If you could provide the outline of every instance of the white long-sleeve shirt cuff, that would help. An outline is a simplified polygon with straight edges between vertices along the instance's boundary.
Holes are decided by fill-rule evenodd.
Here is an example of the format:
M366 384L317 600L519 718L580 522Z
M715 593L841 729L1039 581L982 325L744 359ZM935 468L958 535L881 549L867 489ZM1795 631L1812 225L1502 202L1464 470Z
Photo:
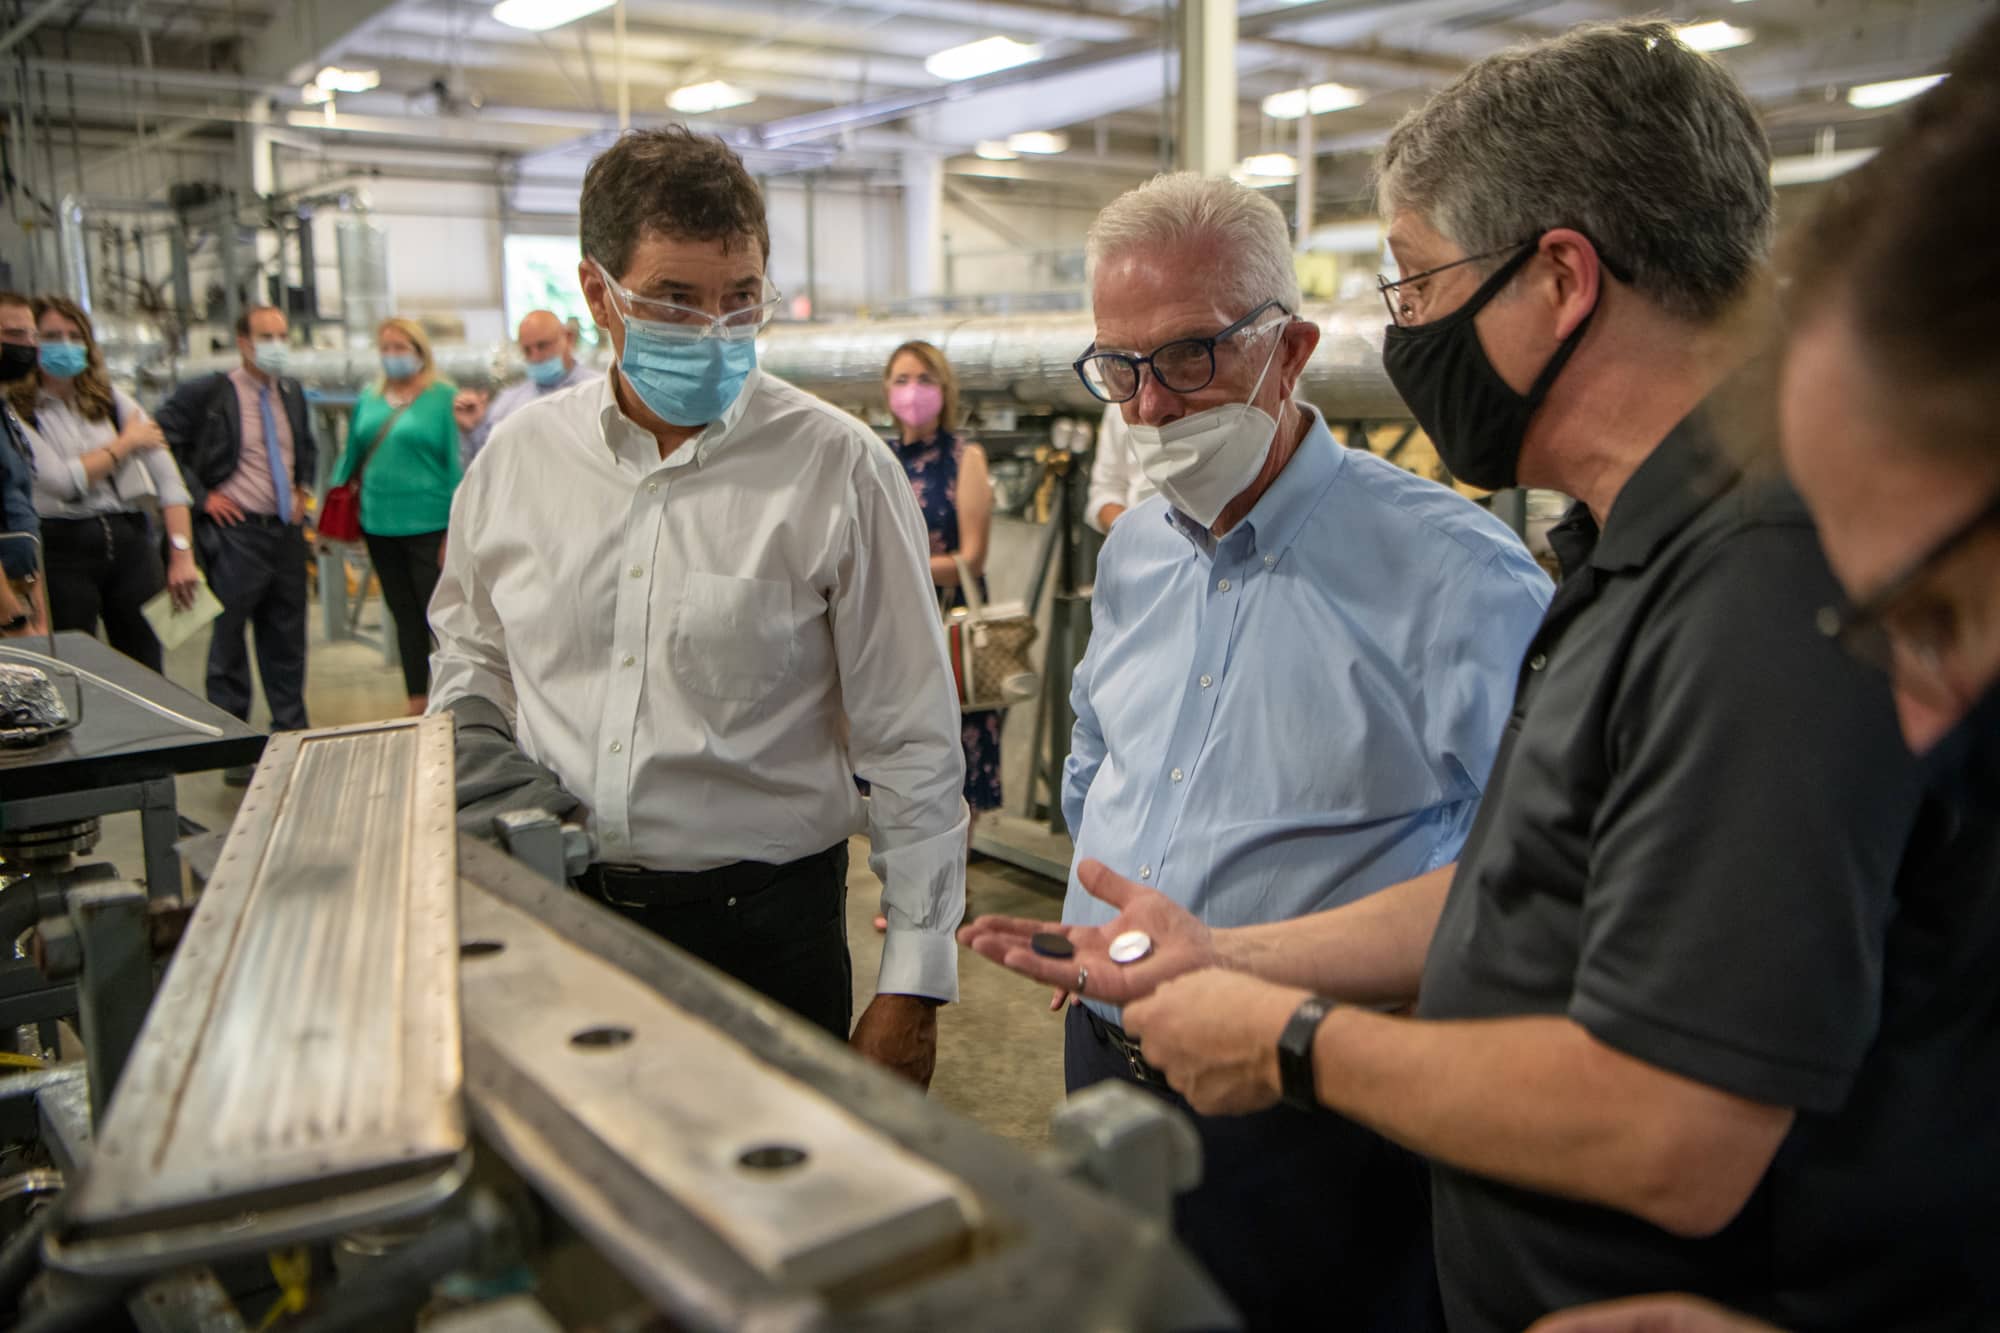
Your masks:
M967 816L963 813L951 830L905 847L871 853L870 866L883 884L882 907L888 923L876 988L878 994L909 994L953 1003L958 997L958 956L955 931L964 913Z

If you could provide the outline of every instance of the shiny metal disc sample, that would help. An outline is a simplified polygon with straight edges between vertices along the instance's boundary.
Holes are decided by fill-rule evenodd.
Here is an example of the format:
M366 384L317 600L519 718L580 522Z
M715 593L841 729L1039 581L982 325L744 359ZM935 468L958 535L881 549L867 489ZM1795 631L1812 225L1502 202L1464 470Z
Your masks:
M1150 936L1141 931L1129 931L1116 936L1108 951L1112 961L1121 964L1130 964L1141 960L1151 953L1153 946Z

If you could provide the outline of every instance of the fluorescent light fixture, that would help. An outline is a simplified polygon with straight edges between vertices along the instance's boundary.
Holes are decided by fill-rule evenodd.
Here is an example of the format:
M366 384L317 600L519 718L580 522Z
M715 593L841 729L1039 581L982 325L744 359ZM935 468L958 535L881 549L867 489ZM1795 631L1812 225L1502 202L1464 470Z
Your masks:
M1322 83L1311 87L1294 89L1267 96L1261 103L1263 114L1271 118L1293 120L1303 117L1309 111L1316 115L1347 109L1360 105L1366 100L1367 94L1359 89L1337 83Z
M304 103L309 106L315 106L329 103L332 98L332 92L315 82L304 85L301 90Z
M1052 155L1064 153L1070 144L1066 133L1035 131L1011 134L1006 141L1006 147L1016 153L1039 155Z
M1779 158L1772 162L1770 172L1772 184L1779 187L1818 183L1835 178L1861 165L1874 156L1877 150L1873 148L1859 148Z
M493 19L509 26L531 31L546 31L609 8L615 0L501 0L491 11Z
M1860 109L1874 109L1896 104L1919 95L1944 80L1945 74L1931 74L1924 76L1860 85L1850 88L1845 99L1850 106Z
M1003 36L992 36L937 52L925 60L925 69L936 78L952 81L973 78L1026 64L1039 59L1042 53L1039 46L1021 43ZM525 0L503 0L503 4L521 3Z
M1729 49L1746 45L1754 39L1754 33L1749 29L1719 20L1683 25L1676 29L1676 35L1683 44L1697 51L1710 52Z
M719 80L684 86L667 95L667 104L672 110L690 114L701 114L745 105L755 100L755 94Z
M974 149L976 157L989 161L1012 161L1017 159L1018 155L1006 142L997 140L985 140L978 142Z
M1247 156L1241 160L1237 169L1246 176L1274 180L1294 179L1298 173L1297 160L1289 153L1275 152Z
M379 86L381 81L379 71L371 69L346 69L336 66L321 68L313 83L330 93L359 93L371 90Z

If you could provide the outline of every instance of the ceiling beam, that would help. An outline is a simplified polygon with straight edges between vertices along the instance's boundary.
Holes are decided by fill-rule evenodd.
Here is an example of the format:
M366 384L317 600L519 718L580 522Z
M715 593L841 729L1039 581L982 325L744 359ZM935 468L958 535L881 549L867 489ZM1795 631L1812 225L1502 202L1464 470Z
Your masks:
M266 85L301 85L341 54L344 47L387 17L397 6L400 0L295 0L280 7L272 23L245 48L243 74Z
M0 56L10 51L43 24L76 0L41 0L2 35L0 33Z

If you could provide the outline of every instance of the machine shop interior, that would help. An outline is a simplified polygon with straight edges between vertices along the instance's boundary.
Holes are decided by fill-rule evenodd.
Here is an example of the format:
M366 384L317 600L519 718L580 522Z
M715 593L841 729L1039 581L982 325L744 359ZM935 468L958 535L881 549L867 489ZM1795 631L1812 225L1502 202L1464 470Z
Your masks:
M1486 56L1592 24L1659 16L1737 79L1768 136L1778 243L1876 152L1994 0L142 0L138 0L5 0L0 11L0 293L44 295L87 315L103 379L154 418L187 386L243 375L275 311L286 349L269 364L304 393L286 445L317 441L312 476L260 460L280 529L302 541L303 666L238 650L247 710L218 695L213 610L183 635L165 590L151 600L161 671L22 604L38 632L0 639L0 687L38 691L0 735L0 1032L0 1326L37 1330L1191 1330L1241 1327L1233 1301L1174 1234L1174 1200L1204 1169L1187 1116L1115 1080L1065 1095L1065 1016L1040 985L949 941L957 970L920 1086L577 889L573 880L629 861L641 815L523 810L468 826L464 737L477 724L411 676L373 541L317 529L413 403L354 421L383 404L388 330L453 394L452 486L484 485L552 412L489 435L541 382L625 384L603 310L640 327L618 273L585 283L579 205L591 164L630 135L678 125L719 139L755 182L769 229L754 367L862 423L881 469L910 450L890 384L917 342L948 364L956 441L981 449L990 490L973 599L937 537L942 646L964 711L963 917L1063 918L1078 854L1062 803L1106 525L1093 469L1117 411L1078 366L1098 346L1085 238L1101 209L1165 171L1236 180L1282 211L1312 348L1292 396L1343 451L1366 452L1472 502L1553 577L1565 494L1456 479L1384 370L1384 277L1396 278L1374 172L1393 127ZM909 958L907 904L888 905L870 830L891 799L876 789L844 830L844 929L856 1018ZM968 699L989 612L1024 642L997 697ZM435 548L433 627L451 590L466 491ZM645 670L692 650L654 604ZM305 729L276 726L268 670L287 671ZM481 489L488 533L542 495ZM141 508L170 577L184 548L160 526L167 490ZM947 434L962 533L968 467ZM614 550L606 588L643 573ZM629 802L684 803L670 783Z

